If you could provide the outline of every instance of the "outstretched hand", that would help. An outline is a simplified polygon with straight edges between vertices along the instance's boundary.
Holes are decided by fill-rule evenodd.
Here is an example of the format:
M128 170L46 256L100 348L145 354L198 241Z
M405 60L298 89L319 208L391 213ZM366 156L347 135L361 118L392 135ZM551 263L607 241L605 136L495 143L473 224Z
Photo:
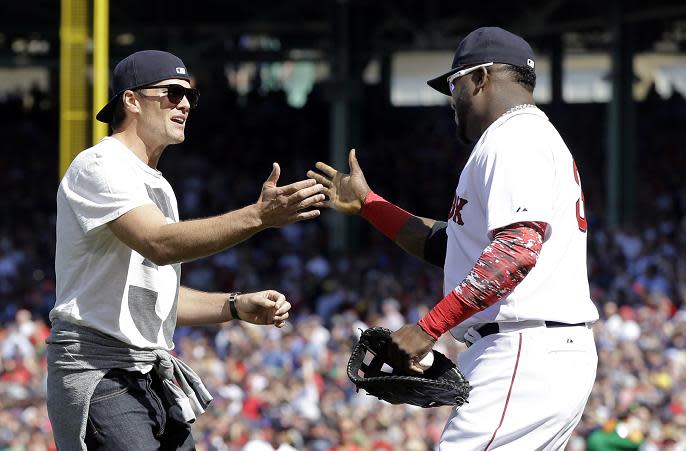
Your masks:
M342 173L330 166L321 162L317 162L315 166L321 173L310 170L306 174L313 182L315 181L324 186L323 192L326 196L328 200L316 205L335 209L343 213L350 214L359 214L366 196L371 191L365 179L364 174L356 158L355 149L352 149L349 153L349 159L350 174Z
M261 292L239 294L236 299L236 307L240 320L254 324L261 325L273 325L277 327L284 327L285 321L289 316L289 312L291 305L286 299L284 295L274 290L259 291Z
M280 175L280 166L274 162L271 174L264 183L257 204L263 224L267 227L280 227L296 222L317 217L321 212L317 209L307 210L326 200L322 192L324 187L311 179L307 179L280 187L276 185Z

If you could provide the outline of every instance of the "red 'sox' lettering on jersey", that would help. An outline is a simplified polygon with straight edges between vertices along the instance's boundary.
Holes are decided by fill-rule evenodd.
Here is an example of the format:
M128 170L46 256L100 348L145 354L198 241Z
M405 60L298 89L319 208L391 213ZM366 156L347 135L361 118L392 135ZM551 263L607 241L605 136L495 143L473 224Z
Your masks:
M465 199L458 196L455 196L453 200L449 214L447 219L455 221L459 225L464 225L461 215L461 211L464 206L469 202Z

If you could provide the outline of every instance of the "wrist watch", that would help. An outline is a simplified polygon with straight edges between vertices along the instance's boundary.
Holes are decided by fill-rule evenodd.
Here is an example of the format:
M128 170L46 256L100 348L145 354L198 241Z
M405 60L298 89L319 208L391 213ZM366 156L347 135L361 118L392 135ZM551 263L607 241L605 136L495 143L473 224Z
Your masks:
M237 296L241 293L239 292L232 292L230 293L229 294L229 299L228 299L230 311L232 316L232 319L240 320L236 306L236 304Z

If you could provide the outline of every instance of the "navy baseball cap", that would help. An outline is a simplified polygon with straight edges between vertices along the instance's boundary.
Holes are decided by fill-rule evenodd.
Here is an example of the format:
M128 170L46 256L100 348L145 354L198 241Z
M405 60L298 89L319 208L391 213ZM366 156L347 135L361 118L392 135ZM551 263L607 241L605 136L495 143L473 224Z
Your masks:
M519 66L528 66L534 69L535 63L535 57L531 46L521 37L498 27L482 27L471 32L461 41L455 53L450 71L427 82L429 86L446 95L451 95L447 80L450 75L463 68L489 62Z
M180 58L168 52L156 50L144 50L132 54L123 59L115 66L110 86L110 100L96 115L97 121L108 123L112 121L114 108L119 97L124 91L133 89L168 79L182 79L190 81L190 77L184 64Z

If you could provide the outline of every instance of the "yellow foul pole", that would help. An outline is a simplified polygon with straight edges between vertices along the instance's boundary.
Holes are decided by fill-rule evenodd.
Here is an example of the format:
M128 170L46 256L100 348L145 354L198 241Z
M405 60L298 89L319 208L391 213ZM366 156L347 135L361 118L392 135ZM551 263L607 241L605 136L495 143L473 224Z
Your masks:
M93 23L93 90L92 139L93 144L97 143L101 138L107 135L108 131L108 125L95 120L95 115L108 101L109 54L109 0L94 0Z
M86 49L88 37L88 0L61 0L60 46L60 100L59 173L61 178L75 155L82 150L87 147L87 126L89 118L87 106L87 56Z

